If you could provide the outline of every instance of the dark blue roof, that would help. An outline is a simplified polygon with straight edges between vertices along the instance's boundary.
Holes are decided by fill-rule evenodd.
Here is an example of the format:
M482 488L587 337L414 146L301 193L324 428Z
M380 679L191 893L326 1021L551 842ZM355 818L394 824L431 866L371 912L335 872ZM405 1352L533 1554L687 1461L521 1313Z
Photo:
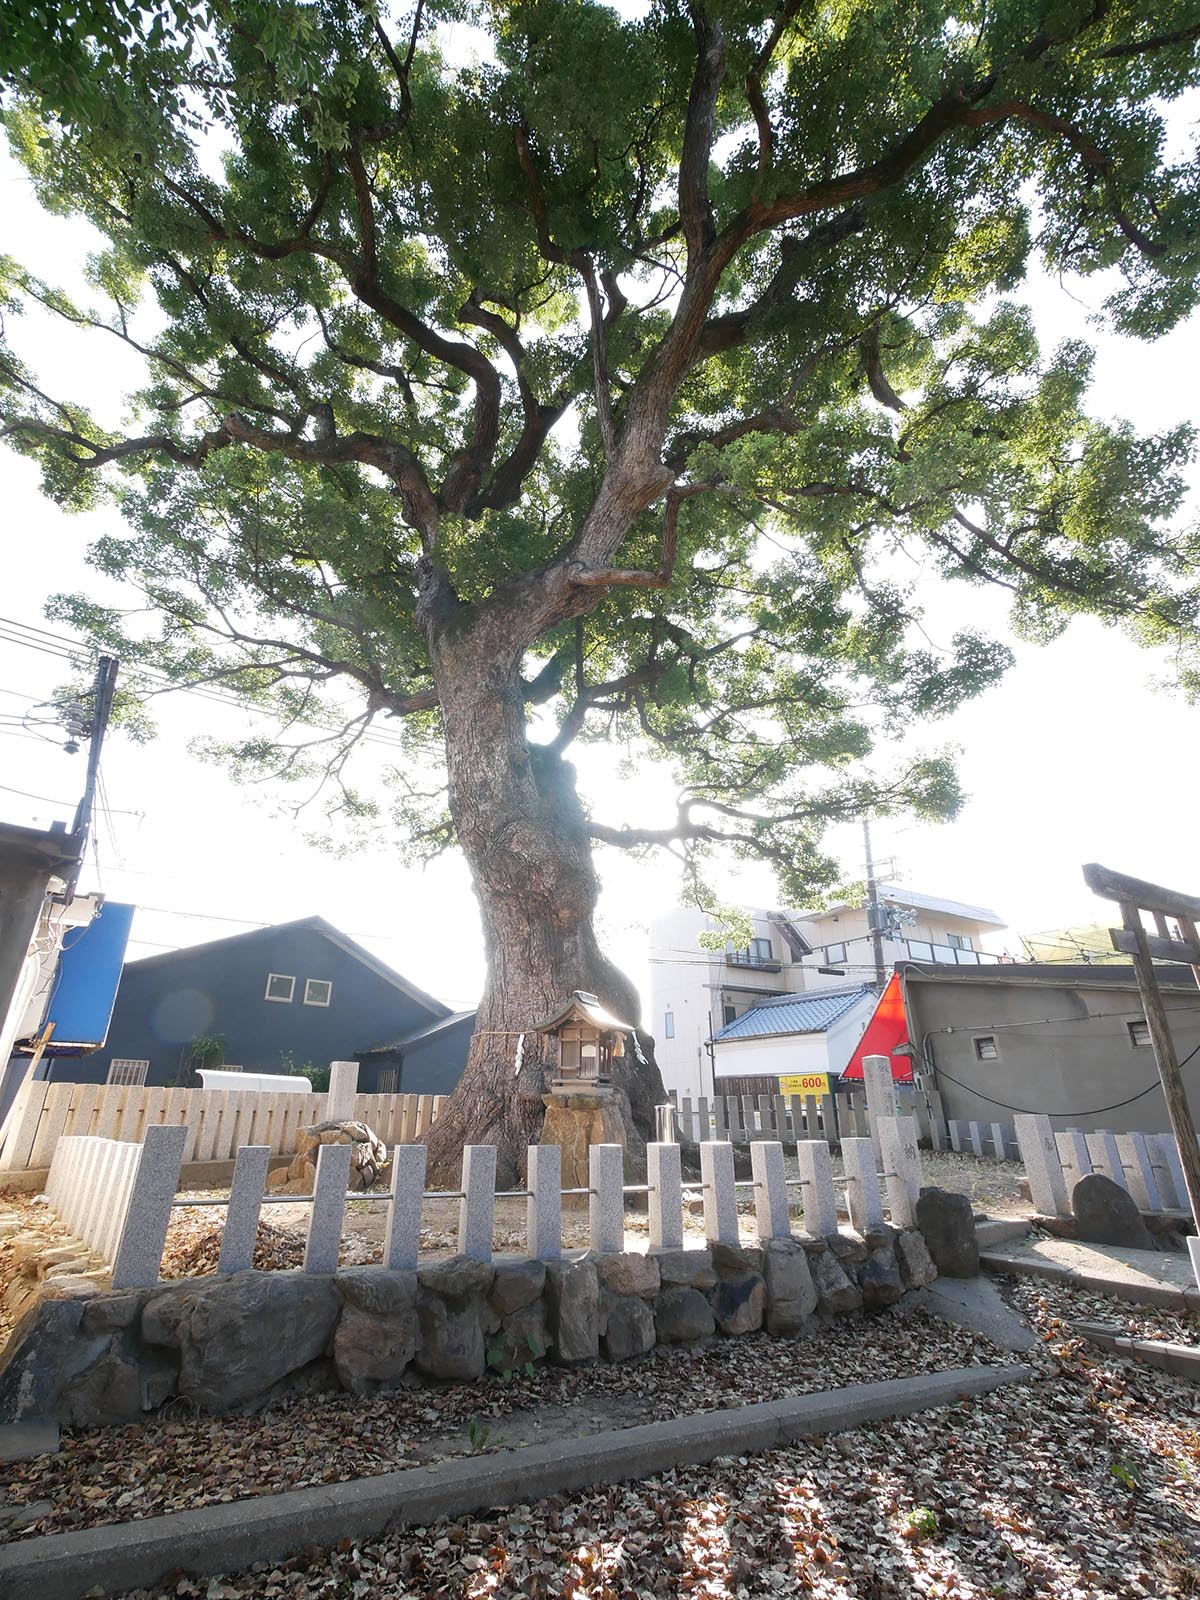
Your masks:
M853 990L803 994L783 994L763 999L714 1035L714 1042L780 1035L823 1032L859 1002L868 989L865 984Z

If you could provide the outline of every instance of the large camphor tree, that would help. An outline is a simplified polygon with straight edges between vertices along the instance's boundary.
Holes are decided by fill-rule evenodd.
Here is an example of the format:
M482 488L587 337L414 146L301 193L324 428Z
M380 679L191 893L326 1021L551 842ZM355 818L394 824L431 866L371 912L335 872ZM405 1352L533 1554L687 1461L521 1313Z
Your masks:
M950 762L935 753L871 764L871 748L953 708L1004 671L1008 649L965 627L940 651L922 637L915 576L1007 587L1019 631L1046 636L1075 612L1097 613L1193 660L1200 546L1173 527L1192 438L1184 428L1150 439L1086 415L1090 351L1074 342L1042 355L1016 293L1032 260L1060 274L1101 273L1106 317L1121 332L1159 337L1193 306L1198 252L1197 165L1172 145L1171 108L1196 80L1200 20L1194 0L911 0L662 0L618 9L588 0L422 0L407 12L349 0L227 0L145 14L117 50L74 32L65 101L36 45L9 70L9 137L48 209L89 219L105 238L85 302L4 261L5 339L27 303L134 350L148 374L119 432L45 386L10 341L0 355L4 436L41 463L47 492L68 506L113 496L126 524L91 552L100 571L144 591L157 627L76 596L53 608L138 670L233 687L303 734L248 740L225 752L245 771L329 774L338 807L364 825L463 850L479 897L489 970L466 1074L431 1136L431 1172L451 1179L463 1139L497 1142L507 1184L543 1115L535 1043L514 1076L514 1037L580 987L632 1018L635 994L597 946L593 845L766 856L794 901L832 881L822 828L870 808L950 814L959 799ZM632 738L677 776L677 814L616 827L588 809L567 756L574 740ZM352 786L349 753L374 719L404 728L412 767L394 773L394 808ZM635 1146L662 1091L646 1035L621 1066ZM434 750L445 760L446 795L426 779Z

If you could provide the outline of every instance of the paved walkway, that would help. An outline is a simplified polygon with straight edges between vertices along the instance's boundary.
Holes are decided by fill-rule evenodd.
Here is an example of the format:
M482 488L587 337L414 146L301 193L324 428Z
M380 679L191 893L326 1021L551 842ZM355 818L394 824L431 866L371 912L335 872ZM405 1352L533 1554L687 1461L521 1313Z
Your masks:
M1074 1282L1083 1287L1136 1303L1200 1312L1200 1294L1186 1252L1161 1252L1094 1244L1054 1237L1011 1242L981 1251L981 1262L987 1271L1030 1275Z

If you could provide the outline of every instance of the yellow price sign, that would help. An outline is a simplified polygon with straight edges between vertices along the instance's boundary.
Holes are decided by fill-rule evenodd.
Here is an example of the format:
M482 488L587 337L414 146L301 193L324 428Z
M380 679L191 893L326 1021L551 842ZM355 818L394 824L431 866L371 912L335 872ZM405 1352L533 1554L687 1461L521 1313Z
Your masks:
M790 1075L780 1075L778 1080L781 1093L785 1095L824 1095L830 1092L828 1073L803 1073Z

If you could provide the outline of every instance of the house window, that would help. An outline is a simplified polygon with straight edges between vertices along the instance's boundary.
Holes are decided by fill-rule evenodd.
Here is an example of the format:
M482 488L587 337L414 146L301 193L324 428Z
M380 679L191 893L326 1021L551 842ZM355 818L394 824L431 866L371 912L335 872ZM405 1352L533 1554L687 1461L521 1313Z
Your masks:
M847 948L845 942L826 946L825 955L826 964L834 965L845 962L847 958Z
M667 1010L664 1015L664 1037L672 1040L675 1036L675 1028L673 1012Z
M327 1007L331 1002L332 984L330 980L311 979L306 979L303 999L303 1003L307 1005Z
M109 1085L145 1086L149 1064L149 1060L113 1059L109 1068L106 1081Z
M1147 1021L1143 1018L1128 1022L1127 1027L1131 1046L1135 1048L1151 1046L1151 1039Z
M396 1067L379 1069L377 1075L375 1092L382 1094L392 1094L397 1093L398 1071Z
M974 1040L976 1058L982 1061L998 1059L999 1052L995 1036L981 1036Z
M752 961L756 963L761 962L770 962L773 958L772 944L769 938L754 938L751 942L750 950Z
M973 950L973 945L972 940L969 936L965 936L951 933L947 935L947 942L952 949L959 950Z
M268 977L265 994L265 1000L285 1003L289 1003L293 1000L295 987L295 977L271 973Z
M725 1003L723 1007L723 1020L726 1025L736 1020L737 1015L736 1006L731 1003Z

